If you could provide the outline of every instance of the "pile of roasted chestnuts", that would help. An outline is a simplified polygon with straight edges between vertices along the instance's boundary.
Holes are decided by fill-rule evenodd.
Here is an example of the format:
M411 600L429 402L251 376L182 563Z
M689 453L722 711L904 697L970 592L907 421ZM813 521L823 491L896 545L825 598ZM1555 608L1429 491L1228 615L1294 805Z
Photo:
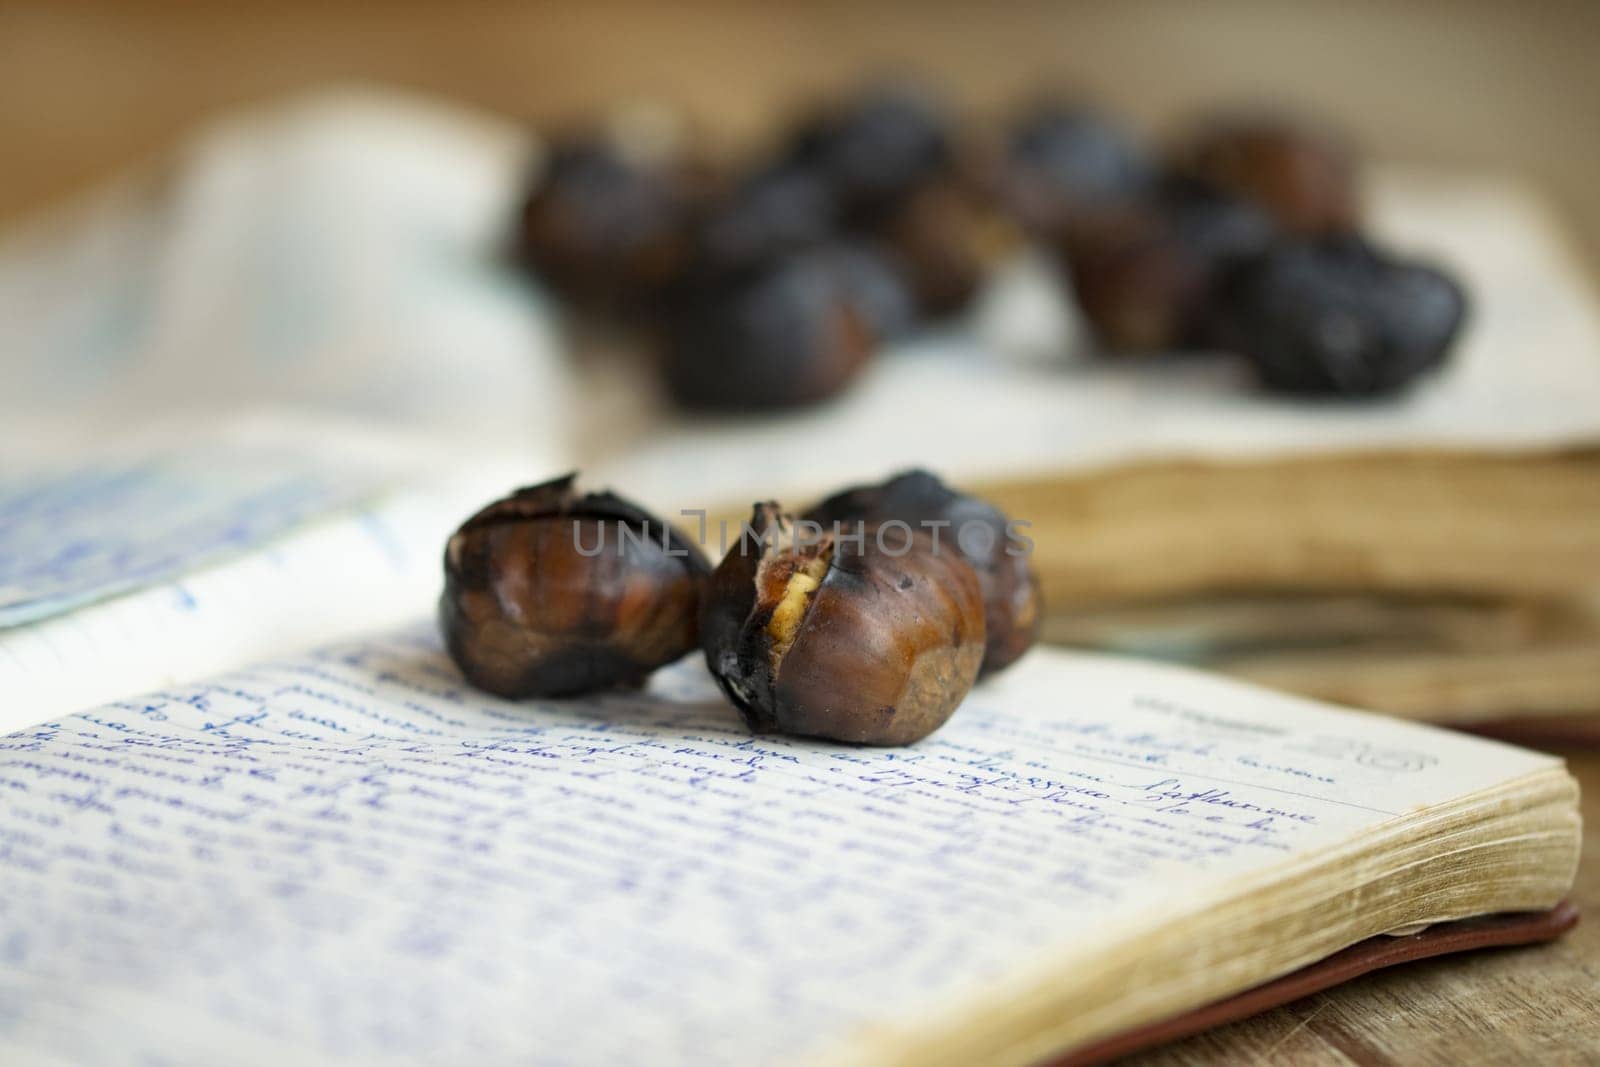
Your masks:
M558 140L531 185L514 243L519 260L578 307L645 330L669 396L686 409L758 411L818 403L845 389L885 341L966 308L993 265L1027 239L1055 254L1103 353L1229 350L1249 360L1264 388L1293 394L1352 397L1394 394L1444 359L1465 318L1463 289L1442 271L1387 254L1362 237L1355 157L1341 139L1311 125L1269 115L1219 115L1158 155L1095 110L1073 101L1036 103L1001 131L960 130L932 93L899 84L878 86L845 103L808 115L759 158L732 166L708 164L703 151L643 149L625 136L591 134Z
M906 745L930 734L952 716L978 678L1013 664L1033 644L1043 607L1024 528L981 499L953 490L926 471L910 471L880 484L847 489L794 516L773 502L759 503L718 566L671 525L610 492L579 494L571 475L518 491L487 506L461 525L446 545L439 621L447 650L472 685L506 698L558 697L643 684L651 672L699 647L718 684L753 729L876 745Z

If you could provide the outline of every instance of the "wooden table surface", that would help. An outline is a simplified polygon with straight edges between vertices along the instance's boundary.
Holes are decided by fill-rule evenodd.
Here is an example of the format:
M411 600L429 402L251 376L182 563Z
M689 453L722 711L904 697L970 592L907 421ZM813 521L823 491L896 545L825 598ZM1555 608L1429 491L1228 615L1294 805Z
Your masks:
M1600 1064L1600 749L1560 751L1581 783L1585 846L1573 897L1586 919L1557 943L1527 948L1494 950L1415 963L1380 972L1252 1018L1125 1060L1136 1067L1172 1067L1206 1064L1290 1063L1310 1065L1465 1064Z

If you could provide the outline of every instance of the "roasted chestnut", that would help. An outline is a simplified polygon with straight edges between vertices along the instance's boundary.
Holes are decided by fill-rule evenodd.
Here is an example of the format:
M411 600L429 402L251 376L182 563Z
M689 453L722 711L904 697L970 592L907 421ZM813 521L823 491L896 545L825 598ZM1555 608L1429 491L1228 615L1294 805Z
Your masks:
M918 324L918 310L916 300L908 285L907 276L884 253L879 245L865 241L839 240L817 251L819 257L829 264L846 298L865 323L875 343L883 343L903 336Z
M557 292L587 310L630 318L648 318L656 313L664 290L681 271L689 253L689 222L694 199L687 177L668 161L633 158L619 145L600 137L585 137L557 142L533 183L524 206L514 251L522 262Z
M983 597L987 639L981 673L990 674L1011 664L1034 644L1043 613L1040 583L1025 542L1000 509L977 497L953 490L926 470L912 470L897 475L880 484L854 487L831 496L806 511L803 517L821 525L824 530L853 530L856 524L875 525L894 520L928 533L940 551L958 551L975 568Z
M1319 236L1356 229L1359 216L1355 161L1349 148L1331 132L1281 116L1242 115L1216 119L1199 131L1180 150L1175 164L1179 172L1223 191L1249 199L1265 208L1285 231L1299 236Z
M832 249L818 249L782 258L755 271L731 277L712 277L689 288L669 312L660 365L670 397L686 409L743 412L797 407L820 402L838 393L862 369L878 340L865 295L851 291L852 276Z
M774 166L737 178L722 192L709 200L695 223L695 256L690 268L700 276L732 274L761 267L783 256L825 243L837 230L838 205L831 186L811 169L793 166Z
M857 536L838 536L786 517L775 503L758 504L740 539L713 573L701 617L702 644L710 670L753 729L806 735L862 744L897 745L913 743L942 725L966 696L978 674L985 647L984 605L977 575L959 552L935 551L926 533L890 523Z
M925 182L947 171L954 158L954 137L949 120L935 96L915 85L885 82L872 87L842 107L814 115L797 130L784 157L789 165L808 168L823 176L835 192L847 226L875 227L910 194Z
M986 211L970 191L955 181L941 180L925 184L907 196L876 232L905 278L920 313L930 318L948 317L964 310L977 293L989 268L1005 249L1005 236L994 213Z
M711 567L700 549L667 524L611 492L578 494L569 475L515 492L483 509L466 521L448 541L444 558L445 586L439 605L439 624L449 653L472 685L505 698L565 696L614 687L641 685L650 672L683 656L697 645L698 610Z
M1272 391L1310 396L1368 397L1397 393L1444 362L1466 316L1466 298L1460 285L1443 272L1423 264L1392 258L1352 235L1284 245L1234 275L1224 293L1220 309L1228 344L1252 363L1263 385Z
M1063 247L1078 303L1104 349L1116 353L1167 352L1211 345L1211 317L1216 293L1233 269L1268 249L1279 233L1267 213L1249 202L1193 183L1174 182L1150 199L1109 214L1092 226L1078 230Z
M1069 102L1041 102L1029 110L1010 132L998 173L1000 195L1027 228L1046 239L1060 240L1112 210L1148 196L1156 186L1157 169L1140 144L1124 129L1086 105Z

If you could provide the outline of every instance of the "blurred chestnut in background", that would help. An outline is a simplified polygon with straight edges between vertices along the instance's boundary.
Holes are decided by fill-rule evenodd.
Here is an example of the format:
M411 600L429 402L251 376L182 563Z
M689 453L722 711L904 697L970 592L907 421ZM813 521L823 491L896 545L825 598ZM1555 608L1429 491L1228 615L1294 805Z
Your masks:
M959 178L954 129L933 94L909 84L879 84L840 106L812 117L794 133L777 169L784 173L813 175L831 192L838 232L883 246L888 261L900 272L920 315L939 318L962 310L978 289L987 267L993 228L984 222L991 215Z
M803 517L832 532L836 525L850 533L859 522L871 527L894 519L927 533L938 551L957 551L974 567L980 582L986 622L986 648L981 673L997 672L1017 660L1035 641L1043 612L1040 583L1025 544L1015 537L1005 513L981 498L952 490L932 472L911 469L878 484L853 487L830 496L805 512Z
M896 527L882 527L858 540L836 539L795 523L773 503L757 505L750 523L713 575L701 619L702 644L710 670L753 729L814 736L855 743L899 746L921 739L944 723L967 695L977 676L985 647L984 609L978 576L959 552L935 552L926 534Z
M726 191L710 199L696 223L693 271L702 275L735 273L759 268L780 257L825 243L838 231L838 203L828 182L812 171L798 167L775 166L733 180Z
M1218 118L1202 128L1177 153L1174 166L1179 173L1223 191L1249 199L1265 208L1286 232L1301 236L1317 236L1352 230L1360 224L1355 160L1349 148L1330 131L1285 117L1261 115Z
M825 178L837 196L845 225L871 227L881 223L886 214L924 183L944 174L954 159L954 136L951 123L933 94L915 86L897 83L873 86L854 99L810 118L793 134L785 158L789 165L810 168Z
M877 232L902 271L920 313L929 318L949 317L965 309L983 284L986 275L1010 243L996 215L957 182L946 180L926 184L909 194Z
M876 343L881 344L904 336L919 324L918 307L907 282L905 272L892 263L876 243L843 238L818 250L819 257L829 264L847 301L863 319Z
M1002 151L995 180L1000 197L1030 231L1049 241L1067 239L1074 230L1094 222L1106 212L1146 198L1154 191L1158 176L1157 167L1134 137L1108 117L1082 104L1049 101L1034 104L1013 127Z
M835 395L859 373L878 341L865 296L851 292L852 275L840 249L823 248L784 257L744 274L694 280L673 304L667 318L661 355L663 378L673 401L687 409L733 411L773 410L816 403Z
M613 687L641 685L650 672L681 657L697 645L697 614L710 567L702 552L670 526L610 492L577 494L570 475L516 492L489 505L466 521L448 541L445 553L445 587L439 605L439 622L448 652L474 687L508 698L567 696Z
M1242 270L1231 279L1220 306L1229 345L1251 361L1263 385L1274 391L1310 396L1376 396L1397 393L1443 362L1465 318L1466 300L1462 288L1446 274L1428 266L1387 257L1356 236L1340 236L1319 241L1284 244Z
M665 287L678 275L689 252L689 222L694 182L672 161L631 156L623 145L598 135L555 143L534 182L524 206L514 250L523 263L560 295L587 310L630 318L652 315Z
M1243 200L1182 181L1167 183L1156 196L1108 215L1093 228L1080 231L1064 250L1078 303L1104 349L1119 353L1168 352L1213 343L1211 319L1217 291L1232 269L1265 251L1277 237L1276 227L1262 210Z

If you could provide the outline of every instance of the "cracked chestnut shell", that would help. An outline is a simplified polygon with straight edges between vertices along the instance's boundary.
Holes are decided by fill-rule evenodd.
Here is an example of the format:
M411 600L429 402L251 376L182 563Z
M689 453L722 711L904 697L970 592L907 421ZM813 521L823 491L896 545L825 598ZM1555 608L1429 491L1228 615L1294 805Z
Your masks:
M700 549L667 524L612 492L581 494L574 490L572 474L515 492L485 507L465 522L448 541L444 558L445 586L439 605L439 624L449 653L473 686L509 698L564 696L621 686L638 686L653 671L697 647L697 611L711 567Z
M976 496L955 491L927 470L909 470L878 484L853 487L826 498L803 515L831 532L837 523L846 532L852 532L858 522L869 526L896 520L939 536L938 547L947 551L953 546L975 568L984 602L987 639L981 673L987 675L1009 666L1031 647L1036 639L1043 612L1040 580L1022 543L1010 537L1009 519L998 508Z
M958 552L934 552L926 535L893 529L855 541L822 534L813 540L773 503L758 504L741 537L713 574L701 615L702 644L710 670L752 728L875 745L904 745L928 736L951 716L975 682L984 651L986 631L978 575Z

